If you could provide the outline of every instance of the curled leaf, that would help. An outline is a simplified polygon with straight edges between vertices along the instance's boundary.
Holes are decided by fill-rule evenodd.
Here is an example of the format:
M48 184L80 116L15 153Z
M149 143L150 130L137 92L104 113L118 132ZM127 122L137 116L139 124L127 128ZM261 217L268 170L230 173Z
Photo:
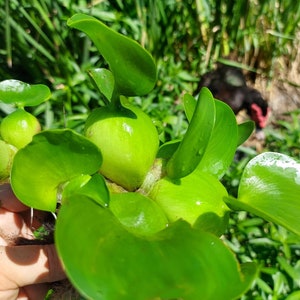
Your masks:
M228 168L232 162L237 147L238 131L238 127L235 116L232 110L228 105L221 101L215 99L216 113L216 118L212 133L205 152L196 170L206 172L219 178L223 176Z
M83 14L76 14L67 21L68 26L80 30L88 35L108 63L113 74L119 94L127 96L144 95L152 90L156 82L157 77L156 70L156 66L152 57L141 45L129 38L114 31L97 19L91 16Z
M177 179L188 175L196 168L203 156L211 136L215 121L215 101L210 91L206 88L202 88L189 126L180 144L168 162L166 167L167 173L170 178ZM185 97L192 97L185 93Z

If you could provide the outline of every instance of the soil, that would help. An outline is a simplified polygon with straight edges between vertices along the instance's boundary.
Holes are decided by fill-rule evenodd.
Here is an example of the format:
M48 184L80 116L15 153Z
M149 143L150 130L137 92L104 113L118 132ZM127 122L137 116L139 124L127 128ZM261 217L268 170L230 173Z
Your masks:
M296 46L291 51L295 52L293 60L289 60L283 57L275 60L272 68L270 77L263 75L257 74L254 82L249 81L248 85L253 87L258 90L267 101L270 108L269 120L268 118L267 128L274 128L278 127L278 121L283 120L287 121L291 120L289 113L300 109L300 48L299 41ZM265 139L259 139L253 134L244 145L254 148L258 153L262 152L265 146ZM249 118L242 112L238 117L238 122L244 121L244 120Z
M260 91L267 100L270 106L271 112L269 120L269 124L273 124L277 121L281 119L286 119L286 113L291 112L295 110L300 108L300 51L298 46L298 49L294 60L290 61L285 58L280 58L276 60L273 66L272 71L272 80L262 76L258 76L253 86Z

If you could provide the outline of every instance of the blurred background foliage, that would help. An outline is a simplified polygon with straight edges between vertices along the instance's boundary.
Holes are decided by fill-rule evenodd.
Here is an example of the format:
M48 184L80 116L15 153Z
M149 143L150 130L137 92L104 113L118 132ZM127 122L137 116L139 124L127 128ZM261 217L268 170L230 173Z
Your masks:
M66 22L69 17L78 12L87 13L98 18L116 30L136 40L149 50L157 63L158 73L158 82L153 91L148 95L131 99L152 117L159 130L161 142L171 139L180 138L187 128L187 122L183 111L182 96L185 92L193 93L201 75L213 68L218 61L237 65L250 72L253 81L258 73L271 80L274 76L274 64L278 58L283 58L287 61L293 61L297 53L297 46L299 42L300 6L297 1L287 0L214 0L123 0L89 0L0 0L0 66L0 81L12 78L31 83L43 83L49 86L53 93L50 101L31 110L39 118L44 128L54 128L66 126L81 132L85 119L90 111L103 103L90 81L87 71L91 68L106 66L91 41L83 33L68 28ZM293 300L300 299L300 242L298 238L282 228L241 211L232 215L228 231L223 239L233 250L240 261L255 260L261 267L261 277L242 299L284 299ZM263 151L277 151L300 159L299 146L300 112L296 111L289 114L290 119L278 120L274 126L266 128L266 141ZM246 163L257 154L255 149L241 147L242 158L234 161L223 179L224 184L232 195L236 195L240 176ZM0 103L0 119L15 108Z

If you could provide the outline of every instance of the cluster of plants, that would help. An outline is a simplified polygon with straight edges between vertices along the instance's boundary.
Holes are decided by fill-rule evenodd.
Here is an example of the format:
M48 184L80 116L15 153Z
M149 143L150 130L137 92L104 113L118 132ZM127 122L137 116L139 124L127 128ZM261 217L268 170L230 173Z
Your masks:
M50 87L46 94L31 106L21 101L17 106L22 107L37 117L43 129L70 128L79 133L84 131L86 118L94 108L105 105L106 97L95 89L93 75L88 71L96 66L98 68L107 67L107 63L89 38L80 31L71 31L67 25L67 19L76 12L88 13L110 25L113 29L137 40L153 54L156 63L158 78L153 90L148 94L129 97L130 102L139 107L151 117L158 130L160 144L171 140L182 139L189 125L188 119L184 111L183 93L191 93L199 75L205 72L213 63L237 49L236 58L245 68L252 69L258 66L265 66L267 71L277 56L288 55L289 59L293 59L293 43L298 29L299 9L296 3L292 4L288 1L273 2L267 1L256 2L248 1L231 2L191 1L108 1L95 2L83 1L52 1L48 0L30 1L7 1L0 7L1 23L0 36L5 43L0 44L0 80L13 78L32 83L42 83ZM257 261L262 274L243 299L278 299L284 299L288 295L299 289L298 240L295 236L281 227L247 212L229 213L229 226L225 233L225 241L232 249L240 262ZM299 159L297 136L297 112L292 114L293 122L279 122L277 128L268 128L266 150L284 153ZM229 195L237 196L242 174L248 162L258 154L243 148L247 155L241 160L232 162L221 179ZM16 104L0 102L0 115L2 119L15 110ZM17 148L9 145L9 153L14 154Z
M227 105L215 99L207 88L203 88L197 100L188 93L183 95L183 106L188 125L181 139L175 139L165 134L160 141L159 134L150 117L131 101L131 97L139 97L140 101L152 91L157 81L156 66L150 54L136 42L116 32L90 15L77 14L68 20L68 25L86 34L92 41L107 64L108 68L91 68L88 72L98 94L102 96L103 104L90 113L81 132L68 128L40 129L37 119L23 108L39 106L51 97L50 89L44 85L31 85L18 80L5 80L0 83L0 98L3 103L19 107L1 121L1 180L10 182L15 193L22 202L33 208L54 212L60 203L55 232L55 243L70 280L77 290L88 299L132 299L133 294L136 299L235 299L245 294L255 279L259 281L260 268L250 259L239 262L220 237L228 228L229 214L240 211L248 212L284 227L296 235L300 234L298 218L300 207L298 193L300 189L299 176L300 164L291 157L277 152L266 152L256 156L244 167L236 198L229 194L220 181L233 160L236 150L250 135L254 126L252 122L237 124L235 116ZM233 236L238 237L245 233L242 229ZM284 258L278 263L285 264Z

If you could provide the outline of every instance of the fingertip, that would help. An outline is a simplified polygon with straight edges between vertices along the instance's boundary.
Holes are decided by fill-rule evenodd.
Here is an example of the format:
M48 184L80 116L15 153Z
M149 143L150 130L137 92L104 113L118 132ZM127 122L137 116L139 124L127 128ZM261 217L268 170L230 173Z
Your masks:
M24 211L28 209L28 207L19 201L19 200L14 194L11 188L10 184L6 183L1 185L0 186L0 207L1 207L13 212L19 212Z

